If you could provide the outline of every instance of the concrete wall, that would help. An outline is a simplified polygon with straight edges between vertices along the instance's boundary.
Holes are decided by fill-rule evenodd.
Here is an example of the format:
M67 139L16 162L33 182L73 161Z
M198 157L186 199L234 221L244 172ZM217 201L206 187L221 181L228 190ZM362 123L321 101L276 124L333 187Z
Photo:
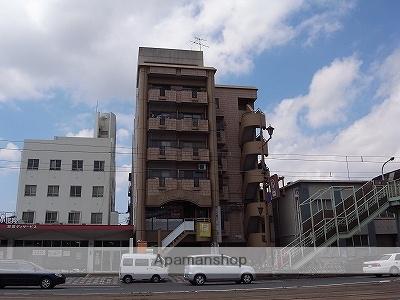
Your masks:
M109 224L110 212L113 208L115 189L115 184L111 184L115 176L113 156L113 140L106 138L74 138L57 138L53 140L25 140L21 160L17 201L17 218L22 220L22 211L35 211L34 223L44 223L46 211L58 211L58 223L68 223L68 213L72 211L81 211L81 223L91 224L91 212L103 212L102 224ZM92 198L92 186L104 186L104 197ZM59 185L59 197L51 197L47 196L48 185ZM82 186L82 197L70 197L70 189L72 185ZM27 162L31 158L39 159L39 170L27 170ZM36 196L24 196L25 185L37 185ZM94 172L93 168L94 160L105 161L104 171ZM83 160L83 171L72 171L72 160ZM49 170L49 166L52 159L61 160L61 170Z

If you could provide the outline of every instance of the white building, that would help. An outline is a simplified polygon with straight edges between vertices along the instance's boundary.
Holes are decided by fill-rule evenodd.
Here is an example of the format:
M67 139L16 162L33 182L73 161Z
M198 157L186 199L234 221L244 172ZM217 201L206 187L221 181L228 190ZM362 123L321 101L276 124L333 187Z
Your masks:
M112 113L97 114L94 138L69 137L56 137L52 140L25 140L21 158L21 162L16 211L18 220L24 223L30 223L49 224L53 223L62 224L118 224L118 215L115 211L115 154L116 132L116 116Z

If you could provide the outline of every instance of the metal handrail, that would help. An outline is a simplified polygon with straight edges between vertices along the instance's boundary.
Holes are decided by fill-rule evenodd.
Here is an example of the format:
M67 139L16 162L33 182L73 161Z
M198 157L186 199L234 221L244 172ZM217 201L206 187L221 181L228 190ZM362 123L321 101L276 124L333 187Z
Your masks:
M316 230L310 229L305 232L303 232L293 241L288 245L280 250L281 258L288 257L288 261L285 263L291 263L292 259L297 253L302 252L301 247L309 246L313 246L315 241L322 236L325 236L325 240L323 243L328 241L326 234L331 229L344 224L349 224L358 218L358 226L362 225L358 217L358 215L370 210L373 205L378 204L378 210L381 206L379 202L384 196L391 198L400 196L400 179L388 182L384 185L376 185L372 180L366 183L356 191L355 191L353 196L354 202L348 207L344 206L342 212L334 218L324 218L313 227L318 227ZM363 188L372 182L373 184L372 189L365 193ZM357 199L356 193L361 190L364 192L361 198ZM316 193L320 195L336 187L332 187ZM335 210L341 204L349 198L346 198L337 205L335 205ZM316 215L312 214L306 221L314 217ZM346 232L350 232L348 227ZM337 232L336 235L341 233ZM281 261L283 266L283 261Z

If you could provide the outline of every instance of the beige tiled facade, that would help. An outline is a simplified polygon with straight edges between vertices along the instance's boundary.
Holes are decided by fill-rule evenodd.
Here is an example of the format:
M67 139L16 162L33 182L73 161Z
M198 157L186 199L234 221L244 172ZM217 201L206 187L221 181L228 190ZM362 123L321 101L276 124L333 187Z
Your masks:
M270 214L260 191L260 185L265 181L266 175L260 167L259 159L263 153L267 155L267 146L260 134L260 128L265 128L266 121L263 113L254 110L254 103L257 97L257 89L252 87L216 86L214 80L215 68L203 66L202 52L196 51L144 48L140 48L138 66L134 148L132 186L132 196L134 205L136 236L137 240L146 240L150 245L160 243L155 232L171 232L183 219L207 220L211 221L212 233L210 239L183 239L179 245L187 246L194 245L208 245L212 244L229 245L267 246L272 245L267 218Z

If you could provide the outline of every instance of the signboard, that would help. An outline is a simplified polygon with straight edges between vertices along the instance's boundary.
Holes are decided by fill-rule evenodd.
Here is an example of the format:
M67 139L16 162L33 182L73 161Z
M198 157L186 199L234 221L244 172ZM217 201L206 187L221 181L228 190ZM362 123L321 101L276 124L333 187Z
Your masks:
M209 222L198 222L197 225L197 237L204 238L210 238L211 236L211 223Z
M270 187L271 191L272 199L279 198L280 196L279 182L279 178L277 174L275 174L270 177Z

